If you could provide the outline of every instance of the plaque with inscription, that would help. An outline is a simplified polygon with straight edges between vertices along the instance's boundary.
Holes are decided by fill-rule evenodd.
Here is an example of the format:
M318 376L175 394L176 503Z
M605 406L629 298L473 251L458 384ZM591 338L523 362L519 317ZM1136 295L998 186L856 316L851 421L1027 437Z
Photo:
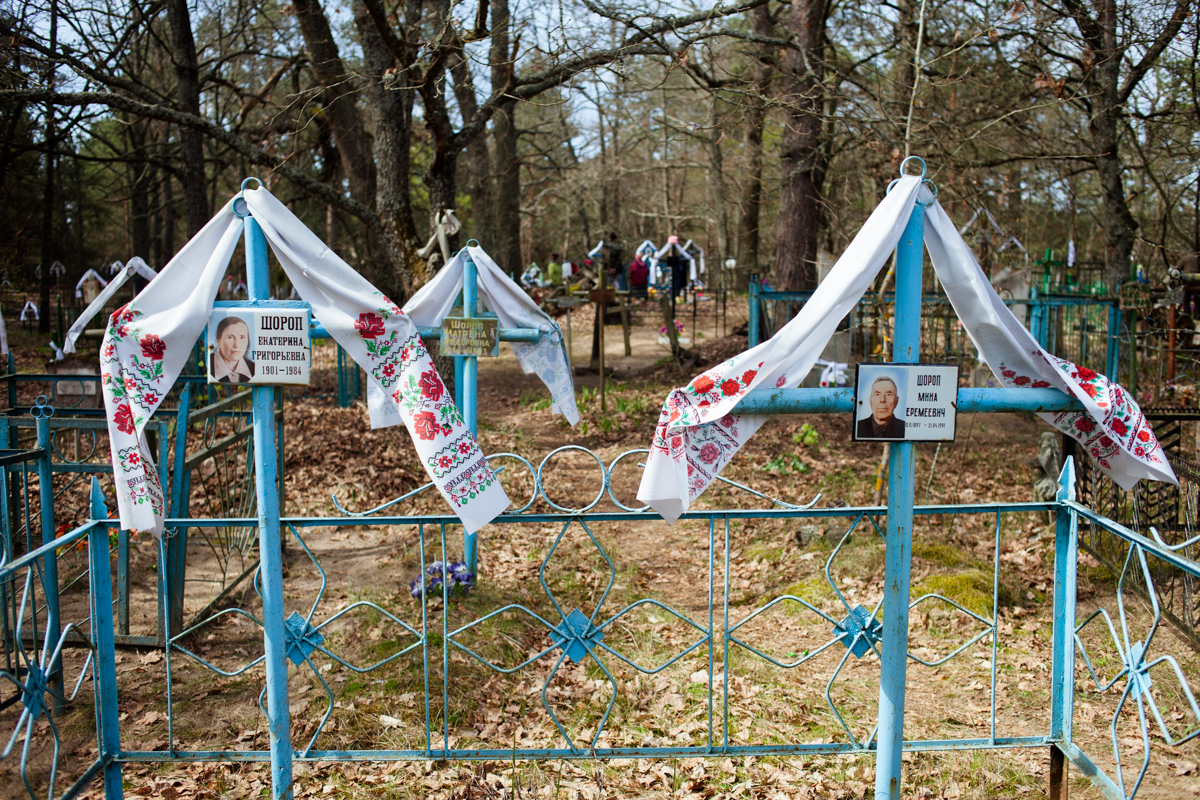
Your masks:
M207 377L209 383L233 383L262 386L279 385L308 385L310 381L311 349L309 314L307 309L286 308L238 307L215 308L210 316L207 332Z
M857 368L852 438L857 441L951 441L955 439L958 384L958 367L953 365L881 363L858 363Z
M445 317L442 322L441 354L447 356L462 356L493 357L498 356L499 334L498 320L493 318L477 318Z

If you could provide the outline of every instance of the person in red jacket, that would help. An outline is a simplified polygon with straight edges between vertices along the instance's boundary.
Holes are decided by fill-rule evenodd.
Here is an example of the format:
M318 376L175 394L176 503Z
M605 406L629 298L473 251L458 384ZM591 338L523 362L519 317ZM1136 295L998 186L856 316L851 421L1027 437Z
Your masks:
M638 253L628 267L628 271L630 283L630 289L633 295L637 297L645 297L647 294L647 289L649 273L649 268L642 254Z

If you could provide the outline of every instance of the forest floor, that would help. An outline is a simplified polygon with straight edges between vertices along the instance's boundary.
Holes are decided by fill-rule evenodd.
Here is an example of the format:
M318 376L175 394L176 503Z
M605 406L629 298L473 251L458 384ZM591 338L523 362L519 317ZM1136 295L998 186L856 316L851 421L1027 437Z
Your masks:
M433 747L505 749L564 746L543 695L574 742L590 743L615 691L615 701L595 746L687 746L729 741L730 745L845 742L868 737L877 714L879 659L871 652L858 659L837 643L795 667L782 669L742 646L691 649L711 621L717 643L732 626L740 641L785 664L800 660L827 644L847 604L874 609L883 591L882 515L795 520L754 518L709 527L703 522L594 522L559 525L510 522L488 526L479 534L480 576L471 594L427 606L429 665L414 645L423 609L408 585L431 561L461 557L462 529L379 525L302 527L285 545L285 613L309 614L340 661L315 651L309 665L289 668L293 746L330 750L424 749L428 714ZM910 652L933 663L985 630L980 619L998 614L998 641L986 635L938 667L908 664L906 739L988 737L994 701L997 737L1043 736L1048 728L1054 526L1042 513L919 516L914 526L913 599L936 592L971 612L931 599L912 609ZM860 798L873 796L873 755L470 762L295 762L295 797L372 798ZM169 661L155 648L118 651L122 748L146 751L219 749L264 751L268 725L257 704L264 683L261 665L241 671L262 653L261 631L247 616L230 611L200 626ZM576 377L581 421L574 429L550 411L547 393L508 353L480 363L480 441L486 453L517 453L537 467L550 452L565 445L585 446L607 465L624 452L647 447L665 392L692 377L673 368L649 308L631 335L632 356L625 357L620 328L608 328L606 410L600 407L598 374L584 370ZM362 402L346 409L300 400L284 409L286 516L338 515L332 496L348 510L363 511L418 487L425 479L404 429L371 430ZM723 475L771 498L829 508L874 505L881 446L850 441L850 419L829 415L773 418L745 446ZM918 504L1014 503L1032 500L1039 435L1050 427L1028 415L963 415L955 443L917 447ZM906 753L905 798L1046 798L1050 757L1045 748ZM270 786L266 764L130 764L123 766L127 795L184 798L261 796ZM447 665L438 658L444 632L516 603L556 625L574 607L602 621L646 598L607 629L604 644L643 667L667 666L648 675L609 653L575 664L550 653L510 674L497 673L471 654L510 669L550 647L545 628L525 612L508 611L457 635ZM1101 692L1077 658L1074 741L1113 775L1111 725L1125 682ZM1170 748L1155 727L1142 799L1200 797L1200 750L1195 743ZM577 450L563 452L543 467L544 491L559 506L584 506L603 489L596 458ZM186 619L208 602L227 542L210 529L191 534ZM69 777L96 756L90 682L58 722ZM154 634L155 546L146 536L133 543L131 633ZM1116 614L1116 581L1091 557L1080 555L1078 620L1101 606ZM718 321L701 313L697 343L713 363L745 349L745 337L721 336ZM1151 691L1173 726L1195 727L1170 674L1156 671ZM1141 736L1128 703L1115 728L1127 779L1142 766ZM697 504L698 509L763 508L769 502L728 484L715 484ZM1165 623L1154 638L1155 655L1172 654L1188 677L1200 674L1200 657ZM640 456L632 455L613 470L613 494L634 507ZM516 506L529 500L534 480L520 461L508 459L502 480ZM1103 678L1120 659L1093 624L1081 636ZM576 364L583 365L593 318L586 307L571 314ZM388 510L395 514L446 513L441 498L427 491ZM1150 617L1148 603L1126 594L1131 637L1144 638ZM14 755L0 762L0 796L19 796ZM245 583L227 605L258 617L262 604ZM1071 797L1100 798L1101 792L1070 766ZM83 667L81 650L66 651L68 680ZM64 554L62 575L80 572L83 555ZM14 723L20 704L0 711L0 731ZM232 576L249 563L233 559L222 566ZM49 754L35 747L30 764L44 763ZM605 496L595 510L617 510ZM993 610L992 573L1000 582Z

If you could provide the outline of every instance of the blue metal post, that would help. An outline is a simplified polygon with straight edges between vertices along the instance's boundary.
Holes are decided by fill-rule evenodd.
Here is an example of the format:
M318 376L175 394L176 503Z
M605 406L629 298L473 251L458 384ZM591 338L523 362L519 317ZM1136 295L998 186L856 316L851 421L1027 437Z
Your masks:
M477 357L462 357L461 384L461 402L460 409L468 428L474 435L477 431L477 399L478 365ZM462 298L463 304L463 316L468 319L476 315L478 298L477 267L464 247L463 256L464 261ZM468 571L476 574L478 563L476 533L464 533L464 558ZM459 362L456 358L456 369Z
M1118 378L1119 360L1120 311L1118 302L1114 301L1109 304L1107 339L1106 366L1106 375L1115 382Z
M37 445L43 452L37 463L39 484L41 544L50 543L56 536L54 525L52 467L51 458L52 450L49 425L49 418L53 412L52 406L44 406L35 410ZM57 555L54 550L49 550L43 560L43 588L47 608L45 640L52 649L60 636L61 627ZM61 711L62 668L60 655L49 666L50 685L56 712Z
M115 653L114 624L112 609L112 586L108 526L96 526L89 532L90 592L93 637L95 649L95 689L99 756L106 761L103 773L106 800L119 800L123 797L120 761L116 760L120 752L120 741ZM91 488L91 519L107 520L108 512L98 478L93 476Z
M282 557L277 480L275 401L275 388L268 386L255 386L252 390L256 482L265 655L267 708L269 721L272 797L279 800L292 797L292 755L287 681L288 675L284 621L284 602L282 580ZM260 227L252 217L246 216L244 237L246 252L248 293L251 300L270 300L266 240Z
M186 568L186 554L188 531L185 526L167 532L166 559L166 586L170 612L169 630L177 632L183 630ZM184 460L182 455L186 450L186 437L193 384L185 383L181 393L176 419L175 441L176 457L171 476L171 506L175 517L182 516L183 471L180 467ZM167 439L165 429L159 439L164 451ZM124 617L126 628L128 619L128 599L126 594ZM160 460L160 470L166 471L166 459Z
M914 445L900 441L890 445L885 565L885 598L883 606L878 742L875 793L876 800L899 800L901 783L911 568L912 527L914 499ZM918 362L920 358L920 325L923 252L924 208L917 203L897 248L895 281L896 295L893 360L897 362Z
M748 306L749 310L748 329L748 347L755 347L759 342L759 294L761 290L758 274L750 274L748 288Z
M1060 506L1056 514L1055 576L1053 592L1053 635L1052 654L1051 725L1050 736L1062 746L1070 744L1072 736L1071 722L1073 707L1076 593L1077 579L1077 518L1069 509ZM1057 498L1059 503L1075 500L1075 474L1073 458L1068 456L1060 474Z

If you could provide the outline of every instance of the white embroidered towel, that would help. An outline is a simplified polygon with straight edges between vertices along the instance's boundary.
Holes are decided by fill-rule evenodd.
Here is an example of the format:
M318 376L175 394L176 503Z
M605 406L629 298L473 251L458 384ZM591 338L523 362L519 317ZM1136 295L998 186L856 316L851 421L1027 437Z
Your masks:
M135 256L126 265L121 268L119 273L101 292L72 325L68 331L63 349L67 353L76 353L75 344L84 331L85 327L106 304L117 291L135 274L139 274L148 280L152 280L158 274L140 258Z
M765 420L765 416L728 413L748 391L760 387L795 388L813 366L840 321L858 301L895 248L919 194L923 203L933 200L914 175L901 178L872 214L820 286L794 319L769 340L696 377L685 387L672 390L664 403L637 497L671 522L678 519ZM1002 303L940 205L935 201L926 209L925 238L936 271L964 325L988 365L1008 386L1059 387L1084 401L1087 412L1041 415L1054 425L1080 441L1118 483L1127 488L1141 478L1178 482L1135 402L1113 381L1047 354Z
M383 295L333 253L286 208L263 188L243 192L246 202L290 280L334 339L368 372L369 380L385 387L399 408L426 470L469 532L474 531L508 508L508 499L450 398L411 321ZM243 221L234 214L231 200L132 302L113 314L101 352L101 366L120 516L122 527L162 534L165 499L143 432L147 421L183 368L191 348L208 321L219 285L242 231Z
M939 203L926 208L925 244L947 296L979 352L996 377L1007 387L1056 388L1077 398L1086 411L1039 413L1041 418L1081 443L1102 469L1121 487L1128 490L1142 478L1173 483L1179 483L1139 406L1119 384L1094 371L1059 358L1045 351L999 297L969 248Z
M768 417L762 415L732 415L728 414L747 392L758 387L796 388L816 362L837 326L859 300L880 267L891 256L902 233L921 184L916 176L902 178L876 209L848 247L843 256L794 319L769 340L696 377L688 386L672 390L664 404L637 496L671 523L679 518Z
M479 295L497 316L500 327L558 331L558 342L545 335L536 344L514 342L510 344L525 373L536 373L551 393L553 411L560 413L574 426L579 419L574 390L573 377L559 326L514 282L502 270L480 246L469 246L465 249L477 267ZM460 252L407 302L403 309L419 327L439 327L457 303L463 285L464 251Z

